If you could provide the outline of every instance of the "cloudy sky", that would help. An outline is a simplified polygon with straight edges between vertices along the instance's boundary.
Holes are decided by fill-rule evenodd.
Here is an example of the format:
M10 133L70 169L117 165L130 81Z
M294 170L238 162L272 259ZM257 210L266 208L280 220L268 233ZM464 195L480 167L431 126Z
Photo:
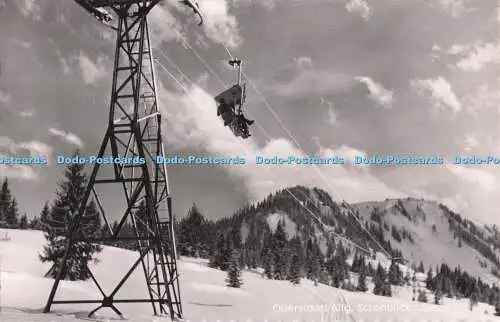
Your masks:
M162 110L168 120L165 125L166 147L169 153L248 156L261 155L355 155L392 154L451 157L455 155L500 155L499 121L500 117L500 3L488 0L198 0L206 19L204 26L198 29L196 19L174 1L165 2L151 13ZM0 0L0 146L2 153L45 155L70 154L77 146L86 154L96 153L105 130L111 77L114 35L69 0ZM322 187L331 193L334 199L353 202L403 196L425 197L439 200L470 218L483 222L500 224L498 209L500 171L493 166L405 166L391 167L323 166L265 167L249 164L230 167L172 166L169 170L176 212L182 215L194 200L210 218L225 216L248 201L260 199L272 191L294 184ZM235 138L218 120L213 97L234 82L236 74L226 66L229 55L224 46L233 54L244 59L248 86L247 112L256 122L251 139L244 141ZM38 215L44 201L53 199L55 186L61 175L61 167L53 164L44 167L0 168L0 177L9 177L23 211Z

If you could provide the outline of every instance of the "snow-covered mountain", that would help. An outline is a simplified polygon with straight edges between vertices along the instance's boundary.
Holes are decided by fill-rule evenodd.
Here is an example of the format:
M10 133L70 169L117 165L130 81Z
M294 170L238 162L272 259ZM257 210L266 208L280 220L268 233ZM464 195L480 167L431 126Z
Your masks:
M452 268L459 267L473 276L479 277L491 284L498 282L500 240L497 228L488 226L482 227L462 217L436 201L410 198L351 204L333 202L331 196L321 189L298 186L277 192L259 203L240 210L233 220L219 222L217 230L241 224L243 238L247 238L252 226L262 227L258 231L263 231L262 224L266 223L273 232L279 221L283 221L289 238L293 238L296 234L300 234L303 241L312 238L317 241L323 253L326 254L328 241L341 241L355 252L365 250L375 253L384 258L404 258L403 262L408 266L418 266L422 261L426 271L430 267L434 268L444 263Z
M500 264L498 258L499 250L495 243L497 236L495 228L487 227L481 227L453 212L443 205L436 202L419 199L408 198L375 202L368 202L356 204L352 207L359 215L362 222L376 223L384 228L384 238L389 240L393 248L399 249L407 260L418 265L422 261L426 267L430 266L435 267L443 262L452 267L460 267L472 275L480 277L493 283L498 281L498 277L491 272L497 272Z

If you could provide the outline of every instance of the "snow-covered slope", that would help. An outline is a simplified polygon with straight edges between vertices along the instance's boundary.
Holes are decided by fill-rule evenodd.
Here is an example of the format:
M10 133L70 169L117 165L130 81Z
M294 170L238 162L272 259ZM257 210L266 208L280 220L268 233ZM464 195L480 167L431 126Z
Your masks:
M205 321L309 321L458 321L500 321L492 315L493 308L481 303L470 313L467 300L459 301L444 299L444 305L423 304L411 301L410 289L400 288L395 290L397 296L392 298L350 292L323 285L314 286L311 282L306 280L296 287L285 281L271 281L254 272L243 272L244 285L239 290L225 287L225 273L208 267L204 261L185 258L179 262L183 308L187 320L200 322ZM84 313L93 307L88 306L60 305L53 308L54 313L46 315L40 312L45 303L52 281L42 277L49 267L38 261L38 254L45 241L41 232L11 230L9 234L10 240L0 242L1 268L1 303L0 322L21 321L79 321L87 319ZM101 261L93 267L96 277L109 289L117 280L138 255L136 253L106 246L100 256ZM62 291L57 297L88 299L99 296L92 282L62 282ZM119 307L130 321L168 321L167 317L162 319L152 317L150 305L120 305ZM140 271L131 277L130 281L119 296L141 296L145 295L144 279ZM110 313L100 311L102 316L115 317Z
M372 212L377 209L383 223L387 224L389 230L384 230L385 239L389 239L393 248L401 250L406 259L418 265L421 260L425 264L425 270L430 266L434 269L438 265L445 263L451 267L459 267L473 275L491 283L498 283L499 279L491 274L492 268L497 267L494 263L486 258L473 247L466 242L461 242L450 227L449 221L444 209L437 202L418 199L408 198L355 204L351 207L358 211L361 218L365 221L376 222L370 219ZM412 241L405 239L398 241L391 236L392 225L400 232L404 229L411 235Z

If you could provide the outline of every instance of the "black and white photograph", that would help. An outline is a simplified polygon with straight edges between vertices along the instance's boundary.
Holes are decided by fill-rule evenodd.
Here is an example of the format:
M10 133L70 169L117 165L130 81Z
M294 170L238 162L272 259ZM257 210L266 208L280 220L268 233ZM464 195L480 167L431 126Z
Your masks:
M500 0L0 0L0 322L118 321L145 322L475 322L500 321Z

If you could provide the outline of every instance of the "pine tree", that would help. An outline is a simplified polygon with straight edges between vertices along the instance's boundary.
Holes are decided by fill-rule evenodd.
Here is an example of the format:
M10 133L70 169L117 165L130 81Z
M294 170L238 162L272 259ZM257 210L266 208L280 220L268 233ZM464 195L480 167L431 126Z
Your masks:
M221 269L225 266L224 263L225 242L225 238L223 233L219 231L216 234L216 236L213 247L212 254L209 261L209 266L213 268L221 268Z
M185 256L198 257L209 250L206 244L207 222L203 215L195 203L189 210L187 216L180 221L179 226L179 232L178 236L179 240L179 246L180 254Z
M392 289L391 284L387 281L383 284L382 288L382 292L381 294L382 296L391 297L392 295Z
M288 266L288 261L290 258L287 253L287 235L285 229L285 221L280 220L272 237L272 250L274 254L275 271L274 271L276 279L285 280L288 274L287 270Z
M292 258L292 261L290 271L289 279L291 283L295 285L300 284L301 279L302 275L302 268L299 256L298 254L294 254Z
M425 270L423 262L421 261L417 270L417 272L424 273L425 273Z
M43 249L43 253L39 255L41 262L51 262L52 266L46 275L55 278L61 269L62 261L67 249L67 235L71 225L73 217L78 211L86 186L86 179L83 171L85 166L78 164L69 164L64 172L64 180L59 183L59 188L56 193L57 197L50 210L50 215L48 221L48 226L44 234L47 242ZM95 254L101 250L99 246L86 242L83 241L74 243L73 248L69 250L66 267L65 271L62 272L62 278L70 280L85 280L91 277L89 270L87 268L88 262L94 259ZM77 230L77 236L85 235L89 237L101 230L95 230L97 223L95 206L90 202ZM78 156L78 151L73 155Z
M469 308L471 312L476 305L478 304L479 300L479 291L476 286L471 294L469 300Z
M26 214L25 214L20 218L19 223L19 229L24 229L22 230L28 229L29 225L28 219Z
M381 265L379 262L376 270L375 275L373 279L374 286L373 293L376 295L382 295L385 282L386 278L386 273L384 269Z
M388 278L388 282L393 285L400 285L402 282L402 275L398 264L394 261L392 261L390 267L389 266Z
M425 291L421 290L420 289L418 296L418 301L421 302L426 303L428 302L427 297Z
M366 284L366 280L365 271L366 270L362 269L359 274L358 277L358 283L356 289L361 292L366 292L368 289Z
M434 283L433 278L432 270L433 269L429 268L425 282L426 284L426 288L433 291L434 290L433 283Z
M7 179L4 179L0 191L0 227L7 227L7 213L8 213L12 198Z
M38 229L45 231L50 227L50 210L48 202L47 201L44 205L40 214L39 223L39 227L35 228Z
M375 271L371 262L369 262L367 266L366 272L367 270L367 275L373 277L375 272Z
M264 272L265 276L269 279L274 279L275 277L275 270L274 255L271 250L267 250L264 254L263 259L263 264Z
M18 204L16 199L12 197L10 204L8 205L7 212L5 218L5 220L7 227L12 228L18 228L19 224L19 219Z
M353 259L353 261L351 267L351 271L357 273L361 272L360 271L361 261L361 256L357 253L356 253Z
M434 304L439 305L441 301L443 293L442 292L439 287L437 287L435 292L434 295Z
M230 260L227 264L228 268L226 282L228 287L229 286L235 288L240 288L243 283L242 284L241 276L240 257L241 255L239 250L235 249L233 249L231 255Z

